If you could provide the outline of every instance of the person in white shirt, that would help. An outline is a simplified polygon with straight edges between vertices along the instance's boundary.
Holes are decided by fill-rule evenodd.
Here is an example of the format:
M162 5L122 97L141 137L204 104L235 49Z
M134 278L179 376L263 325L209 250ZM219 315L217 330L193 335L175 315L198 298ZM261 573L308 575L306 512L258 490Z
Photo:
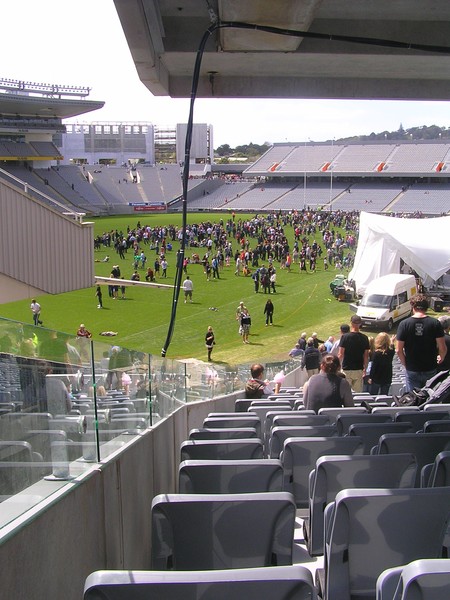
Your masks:
M30 308L32 312L34 325L36 326L41 325L43 325L43 323L40 319L41 306L40 305L36 300L37 299L32 299L31 303Z
M183 283L183 289L185 297L184 303L186 303L188 298L189 298L191 304L192 302L193 283L189 276L187 276Z

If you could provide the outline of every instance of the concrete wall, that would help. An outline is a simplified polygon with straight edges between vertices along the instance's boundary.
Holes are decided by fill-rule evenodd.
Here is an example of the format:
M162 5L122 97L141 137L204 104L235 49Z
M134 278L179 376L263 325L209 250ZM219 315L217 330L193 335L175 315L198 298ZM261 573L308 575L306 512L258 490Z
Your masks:
M81 224L73 219L62 214L25 194L7 182L0 182L0 273L7 277L12 278L32 288L55 294L93 286L94 281L93 223Z
M203 419L211 411L233 411L235 398L242 396L241 392L226 397L185 405L142 435L130 438L130 442L77 481L68 483L61 487L61 483L39 482L36 487L46 486L46 495L53 485L55 492L43 504L22 517L17 522L0 530L0 563L2 567L1 598L56 600L63 597L67 600L81 600L85 579L91 572L101 569L150 569L151 535L150 510L153 497L159 493L176 492L177 485L180 443L187 438L190 429L201 426ZM26 493L34 493L30 487Z

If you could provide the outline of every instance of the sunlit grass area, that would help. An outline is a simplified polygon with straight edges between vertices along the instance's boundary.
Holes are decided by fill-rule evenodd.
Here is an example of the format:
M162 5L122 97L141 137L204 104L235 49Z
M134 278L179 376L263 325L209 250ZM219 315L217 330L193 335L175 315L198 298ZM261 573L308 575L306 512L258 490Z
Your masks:
M300 272L298 265L293 265L290 272L279 268L277 262L277 293L270 296L275 306L273 327L266 327L263 311L268 296L261 292L256 295L251 277L236 276L234 262L220 272L220 278L207 281L201 264L189 265L188 272L194 284L193 303L184 304L181 291L174 334L167 356L172 358L189 357L206 359L205 335L208 324L214 328L216 343L213 354L213 360L231 364L262 359L286 357L302 331L317 332L320 339L325 339L330 335L338 334L340 323L349 321L350 311L347 303L340 303L331 295L329 285L336 273L333 267L324 271L323 260L318 260L316 272ZM117 344L159 355L166 338L172 303L172 290L159 288L126 287L125 299L114 300L108 296L108 288L103 286L103 309L98 309L95 287L58 295L47 295L37 298L42 307L42 319L46 327L74 334L81 322L85 324L96 340L106 340L98 335L104 331L115 331ZM138 220L144 225L181 225L181 215L129 216L95 219L95 235L114 230L126 231L127 227L134 228ZM96 275L109 276L113 265L119 264L123 278L129 279L133 272L133 251L129 249L125 259L120 259L113 247L95 250L95 259L101 261L107 254L110 258L109 263L95 262ZM243 345L235 318L236 308L241 299L249 309L252 319L250 345ZM1 305L0 316L32 323L29 300ZM168 252L168 277L157 281L174 284L176 254L179 244L176 240L172 251ZM189 214L190 222L226 220L230 215ZM157 253L148 246L142 245L147 257L147 266L153 265ZM288 225L284 230L292 247L294 240L293 228ZM187 248L187 257L197 251L202 257L204 250ZM322 243L320 233L316 234L317 243ZM240 215L235 217L244 219L253 215ZM146 272L140 269L141 280ZM234 240L233 249L238 247Z

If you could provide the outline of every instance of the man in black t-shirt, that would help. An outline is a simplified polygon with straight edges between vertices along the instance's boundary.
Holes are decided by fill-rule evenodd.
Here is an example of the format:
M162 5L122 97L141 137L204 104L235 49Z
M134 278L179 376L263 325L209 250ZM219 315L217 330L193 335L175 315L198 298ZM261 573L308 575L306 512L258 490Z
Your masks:
M342 369L354 392L362 392L363 388L363 377L365 376L369 358L369 352L370 346L368 337L359 331L362 321L361 317L357 315L352 315L351 322L350 332L345 334L340 338L338 355L342 365Z
M425 295L417 294L412 297L410 302L413 312L412 316L401 322L398 327L397 334L397 354L406 371L406 382L407 392L415 388L421 388L429 378L437 372L438 363L443 361L447 352L442 324L437 320L426 315L429 304Z

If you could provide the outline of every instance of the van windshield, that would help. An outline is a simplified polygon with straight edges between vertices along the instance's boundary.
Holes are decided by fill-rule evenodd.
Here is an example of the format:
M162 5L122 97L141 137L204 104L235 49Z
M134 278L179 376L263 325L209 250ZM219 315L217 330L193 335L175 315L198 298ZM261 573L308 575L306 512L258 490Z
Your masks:
M389 295L373 294L368 295L364 295L361 301L360 305L363 306L375 308L390 308L391 302L393 297Z

